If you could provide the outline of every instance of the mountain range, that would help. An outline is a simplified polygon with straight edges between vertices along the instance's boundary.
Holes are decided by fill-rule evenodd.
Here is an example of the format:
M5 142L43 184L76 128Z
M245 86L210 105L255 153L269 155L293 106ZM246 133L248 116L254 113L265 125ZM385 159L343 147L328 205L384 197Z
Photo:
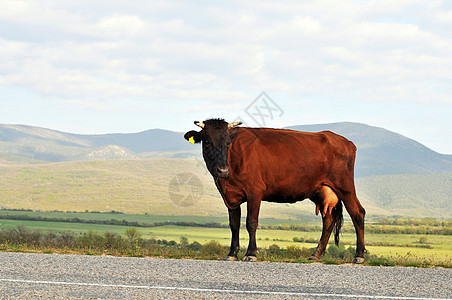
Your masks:
M137 133L86 135L68 133L37 127L22 125L0 125L0 162L7 163L37 163L113 159L162 158L200 158L200 145L191 145L184 140L183 133L159 129L153 129ZM380 175L407 174L429 174L445 172L452 172L452 155L440 154L417 142L404 136L385 129L358 123L346 122L339 123L289 126L285 128L301 131L315 132L325 130L329 130L344 136L355 143L358 149L355 167L355 177L362 177Z
M379 175L400 174L428 174L446 172L452 171L452 155L445 155L436 152L416 141L407 137L379 127L370 126L365 124L348 122L337 123L310 125L291 126L286 128L302 131L315 132L325 130L329 130L341 135L354 142L357 147L357 154L355 166L355 176L359 177Z

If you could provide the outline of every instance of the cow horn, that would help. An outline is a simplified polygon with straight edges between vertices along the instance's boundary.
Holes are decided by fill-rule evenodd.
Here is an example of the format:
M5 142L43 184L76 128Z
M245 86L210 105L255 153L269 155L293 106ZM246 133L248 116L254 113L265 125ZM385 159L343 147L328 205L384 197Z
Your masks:
M228 128L232 128L236 126L240 125L243 123L240 121L236 122L233 122L228 124Z
M204 128L205 124L203 122L195 121L194 120L194 124L202 128Z

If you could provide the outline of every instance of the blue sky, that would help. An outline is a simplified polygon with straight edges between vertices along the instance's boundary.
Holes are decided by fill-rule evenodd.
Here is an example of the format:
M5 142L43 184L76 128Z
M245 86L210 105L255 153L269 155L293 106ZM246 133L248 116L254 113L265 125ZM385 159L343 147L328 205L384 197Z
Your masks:
M0 0L0 124L27 124L78 133L136 132L153 128L186 131L194 128L193 121L214 117L223 117L231 121L240 116L248 125L255 125L244 111L263 90L280 107L282 115L269 120L267 126L272 127L344 121L359 122L386 128L412 138L441 153L452 154L452 34L452 5L444 1L245 1L47 1Z

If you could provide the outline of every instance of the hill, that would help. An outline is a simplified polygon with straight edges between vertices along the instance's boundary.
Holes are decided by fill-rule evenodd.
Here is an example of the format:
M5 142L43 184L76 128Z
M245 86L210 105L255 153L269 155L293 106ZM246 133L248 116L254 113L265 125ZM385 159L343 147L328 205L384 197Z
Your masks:
M0 153L8 156L15 162L20 156L23 161L37 161L57 162L100 159L128 159L152 157L193 157L199 155L199 148L196 152L183 138L183 133L168 131L169 130L154 129L137 133L121 134L84 135L67 133L43 128L24 125L10 125L0 124Z
M440 154L432 150L416 141L385 129L364 124L347 122L311 125L305 125L291 126L286 128L301 131L316 132L318 131L329 130L344 136L355 143L358 148L355 167L355 177L359 177L379 175L402 174L428 174L446 172L452 172L452 155L446 155Z
M127 213L185 216L198 216L227 217L227 211L210 175L198 159L141 159L139 160L112 160L53 163L30 165L3 165L0 175L0 208L16 208L49 211L55 210L66 211L121 211ZM358 195L369 216L375 215L419 217L452 218L452 172L438 174L374 176L356 179ZM314 215L314 205L308 200L294 204L262 203L261 216L266 218L289 219L297 219Z
M445 173L420 175L418 174L375 176L356 179L356 187L361 201L367 205L366 210L376 215L380 211L384 214L390 213L394 215L399 215L413 217L452 217L452 171Z
M23 125L0 125L0 163L10 164L19 163L34 163L113 159L162 158L200 158L200 147L191 145L184 140L183 133L159 129L153 129L137 133L119 134L85 135L66 133L49 129ZM343 122L339 123L291 126L287 128L302 131L313 131L330 130L346 137L354 142L358 148L355 170L355 177L395 174L426 174L446 172L452 172L452 155L442 155L413 140L396 133L380 128L358 123Z
M191 159L142 159L138 160L112 160L51 163L36 165L4 165L0 174L0 208L16 208L49 211L55 210L66 211L109 211L113 210L129 213L183 216L189 215L198 216L227 216L227 210L216 188L211 176L199 160ZM303 210L298 208L293 209L288 205L280 205L278 211L273 211L272 205L263 208L263 212L279 218L297 217L303 214ZM190 198L184 199L185 195L194 195ZM196 188L196 194L192 191Z
M127 148L136 153L142 153L158 151L165 151L167 152L185 150L192 150L192 147L187 143L183 137L183 133L159 129L153 129L137 133L121 134L86 135L71 135L75 138L90 141L91 146L118 145Z

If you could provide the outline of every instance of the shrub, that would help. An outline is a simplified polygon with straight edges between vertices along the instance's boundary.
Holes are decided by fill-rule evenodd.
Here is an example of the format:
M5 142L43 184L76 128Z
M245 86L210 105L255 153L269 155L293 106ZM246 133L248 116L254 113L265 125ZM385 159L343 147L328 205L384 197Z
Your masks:
M287 256L290 258L299 258L302 254L302 249L299 247L290 245L288 246L287 247Z
M183 236L181 236L180 239L180 244L181 248L187 248L188 246L188 238Z
M103 237L98 233L90 230L89 232L79 238L79 242L81 247L83 248L94 249L98 249L103 248L104 244Z
M428 242L427 241L427 237L420 237L419 242L421 244L427 244Z
M8 243L14 245L36 246L40 246L42 241L44 237L43 233L36 231L31 231L27 229L23 226L19 225L16 229L10 228L2 230L0 234L0 241L3 243Z
M302 258L306 258L310 256L311 255L311 251L305 247L301 248L297 246L296 246L291 245L287 246L287 254L288 258L296 258L294 259Z
M326 254L327 254L331 257L338 258L342 258L345 250L343 247L341 247L334 245L329 245L328 250L327 248Z
M42 243L45 247L55 247L60 244L58 241L58 238L56 234L52 232L48 232L43 236L41 244ZM74 245L71 243L65 243L67 244L71 244L70 246L66 246L66 247L70 247ZM64 243L62 241L61 244L63 244L63 248L64 247ZM62 237L65 232L61 233ZM75 242L73 239L72 242Z
M294 242L298 242L302 243L306 240L302 237L298 238L300 237L294 237L293 240Z
M203 247L199 242L195 241L193 242L192 243L188 245L188 249L195 251L200 251L202 248Z
M103 244L100 248L112 250L112 249L119 250L125 250L129 248L126 244L122 237L119 234L110 232L105 232L104 235Z
M56 239L57 241L58 245L69 248L74 247L76 243L75 234L69 231L65 231L61 233L61 234L57 239L56 235L52 233L48 233L46 236L46 244L47 246L49 243L53 243Z
M135 244L142 236L140 232L135 228L128 228L125 232L125 233L129 240L131 244Z
M225 256L226 254L226 248L222 246L219 242L212 240L206 244L202 246L201 251L201 255L210 256Z
M333 258L342 259L348 261L352 261L354 258L355 252L355 248L350 246L349 248L345 249L345 247L343 246L329 245L329 246L326 252L327 255Z
M272 244L272 246L271 244L267 250L268 253L272 255L276 255L280 253L281 249L278 244Z

